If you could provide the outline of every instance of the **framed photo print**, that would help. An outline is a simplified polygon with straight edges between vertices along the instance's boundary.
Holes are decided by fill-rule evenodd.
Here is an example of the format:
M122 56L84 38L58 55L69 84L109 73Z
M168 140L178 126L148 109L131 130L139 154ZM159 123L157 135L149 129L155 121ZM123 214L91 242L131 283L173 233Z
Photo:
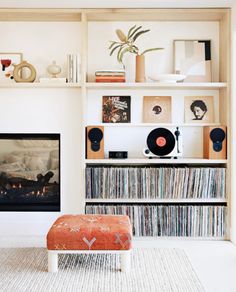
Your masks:
M185 96L185 123L214 123L214 100L213 96Z
M102 122L105 123L130 123L131 119L131 96L103 96L102 109Z
M174 58L175 62L174 65L174 70L176 74L180 74L187 75L183 82L212 82L211 56L211 40L174 40Z
M171 96L144 96L143 101L143 122L146 123L171 123Z
M20 53L0 53L0 63L1 67L0 72L0 82L5 82L14 81L13 76L13 72L14 68L13 64L19 64L22 60L22 54Z

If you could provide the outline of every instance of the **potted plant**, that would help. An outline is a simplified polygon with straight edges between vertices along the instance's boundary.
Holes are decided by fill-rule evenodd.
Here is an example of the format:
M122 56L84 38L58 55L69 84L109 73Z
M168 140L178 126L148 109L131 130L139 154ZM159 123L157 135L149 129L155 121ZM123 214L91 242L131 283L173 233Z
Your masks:
M116 33L119 39L119 41L111 41L111 43L109 47L110 52L110 56L114 54L113 53L117 52L117 61L123 65L124 68L123 58L126 53L132 53L136 55L136 74L135 81L138 82L144 82L146 81L145 74L145 57L144 55L149 52L158 50L162 50L164 48L153 48L147 49L141 52L140 51L140 50L135 43L138 38L142 35L150 31L150 29L144 30L142 30L142 26L138 26L138 27L135 25L129 29L127 35L121 30L119 29L116 30Z

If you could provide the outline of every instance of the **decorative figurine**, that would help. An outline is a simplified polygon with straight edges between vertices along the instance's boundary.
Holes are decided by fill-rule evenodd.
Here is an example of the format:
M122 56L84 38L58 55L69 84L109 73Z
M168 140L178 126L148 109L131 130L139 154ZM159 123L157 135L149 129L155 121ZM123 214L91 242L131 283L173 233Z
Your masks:
M57 62L55 61L53 61L52 64L47 67L47 71L49 75L51 75L52 78L57 78L57 75L61 73L61 67L55 63Z
M29 64L26 60L23 61L17 65L13 64L14 68L13 75L14 80L17 82L34 82L36 78L36 71L33 65ZM26 78L22 77L21 70L24 68L28 68L30 71L30 76Z

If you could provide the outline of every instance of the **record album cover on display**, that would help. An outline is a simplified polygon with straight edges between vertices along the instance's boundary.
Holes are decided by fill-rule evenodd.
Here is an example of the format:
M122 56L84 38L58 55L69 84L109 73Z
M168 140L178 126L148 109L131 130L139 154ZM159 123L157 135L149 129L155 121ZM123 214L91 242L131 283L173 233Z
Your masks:
M171 123L171 96L144 96L143 101L143 122L146 123Z
M129 96L103 96L102 109L102 122L105 123L130 123L131 119L131 97Z

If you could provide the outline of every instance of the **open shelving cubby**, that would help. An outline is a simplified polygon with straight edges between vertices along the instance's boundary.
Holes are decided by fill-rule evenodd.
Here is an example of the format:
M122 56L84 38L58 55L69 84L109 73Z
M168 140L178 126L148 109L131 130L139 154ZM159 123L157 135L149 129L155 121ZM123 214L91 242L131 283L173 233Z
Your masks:
M106 171L105 177L110 175L108 171L110 167L114 170L112 176L118 175L119 169L141 169L179 168L227 169L226 180L226 197L220 198L167 198L139 198L129 197L131 191L125 194L119 193L120 197L109 197L115 191L115 187L108 193L102 189L91 197L85 197L86 212L122 212L130 215L134 223L134 231L136 235L149 235L143 230L145 224L152 226L156 231L148 230L152 236L166 236L155 229L154 225L161 224L158 220L151 223L143 217L144 213L154 212L151 216L159 216L158 212L170 212L161 208L167 206L179 206L178 212L186 212L188 206L194 206L189 212L196 212L190 225L202 224L199 220L197 213L207 217L203 206L210 206L212 213L214 208L227 208L227 215L224 223L222 218L221 224L228 226L220 236L212 233L211 239L229 238L230 212L230 164L231 160L230 147L230 56L230 45L228 37L230 33L230 9L106 9L102 10L86 10L86 82L84 86L84 126L104 126L104 133L105 155L104 159L84 159L85 173L98 170L98 176L93 182L105 186L107 182L101 172ZM126 83L94 83L94 74L96 70L118 68L115 57L111 59L106 49L109 40L114 39L115 29L120 28L125 32L135 24L140 25L151 30L145 40L145 47L165 47L164 52L151 54L146 56L146 64L147 76L157 73L169 72L173 71L173 39L210 39L212 43L213 82L207 83L179 83L171 84L150 82L134 83L134 60L130 56L126 70ZM145 146L147 134L156 127L174 128L178 126L180 128L184 142L183 158L173 159L148 159L143 157L142 151ZM214 96L215 117L214 123L191 124L184 122L184 96ZM172 122L164 124L143 123L142 116L143 96L172 96ZM123 96L131 96L131 123L110 124L102 123L102 96ZM203 158L203 126L227 126L227 159L217 160ZM108 151L128 151L129 159L108 159ZM210 238L205 234L199 233L197 238ZM118 183L116 190L123 189L123 185ZM87 184L84 191L87 196L92 194L87 191ZM137 220L142 226L138 227ZM178 108L178 113L173 111Z

